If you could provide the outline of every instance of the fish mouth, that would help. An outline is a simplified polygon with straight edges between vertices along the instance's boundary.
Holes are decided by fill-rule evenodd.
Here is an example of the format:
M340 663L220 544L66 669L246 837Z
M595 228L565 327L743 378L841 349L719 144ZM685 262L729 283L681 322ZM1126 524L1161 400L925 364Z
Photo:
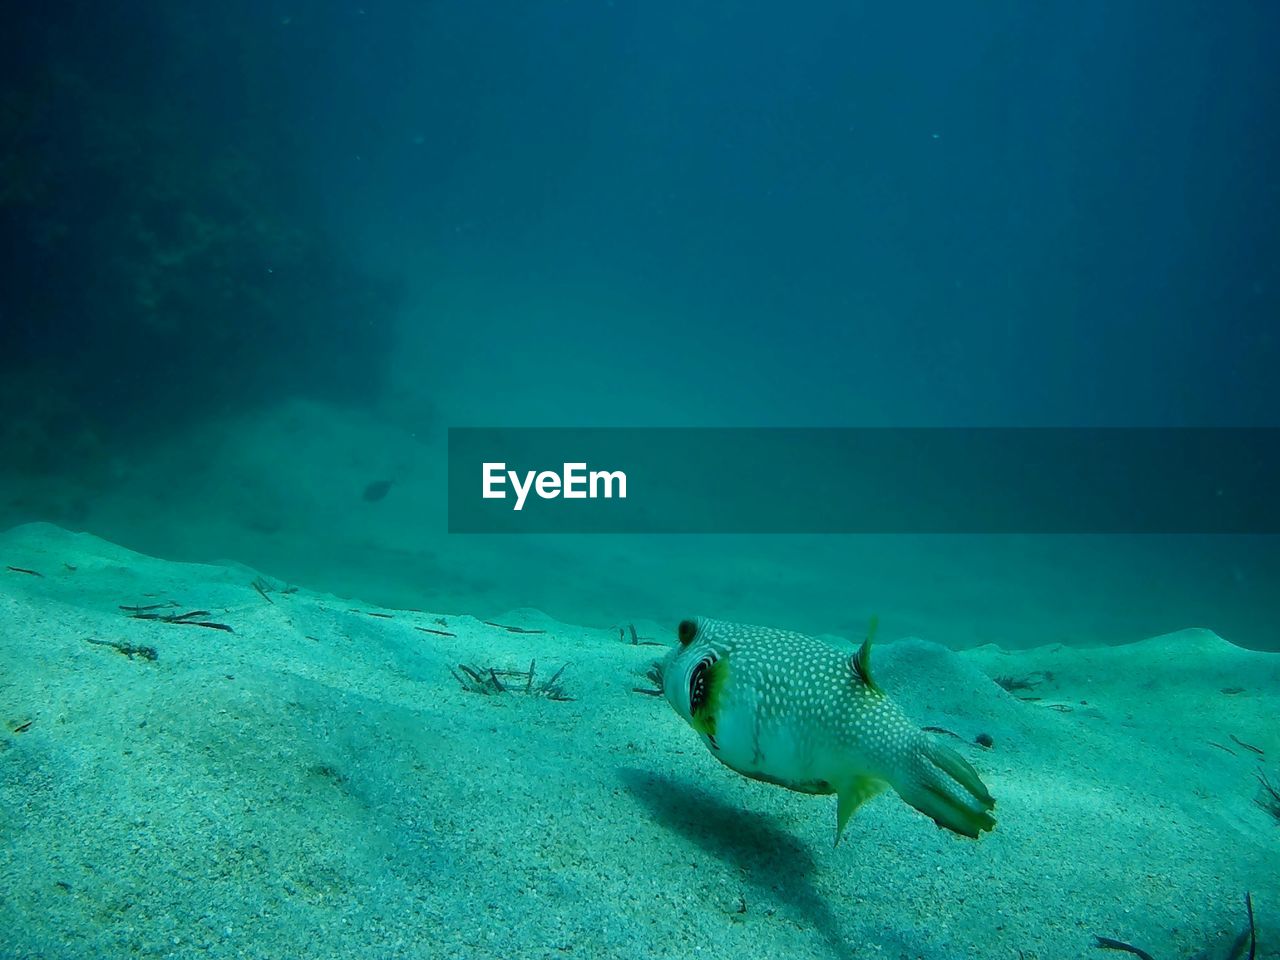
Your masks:
M680 670L677 665L681 648L676 648L669 652L666 658L656 664L659 683L665 698L678 715L690 723L692 719L692 711L689 699L690 683L692 676L692 669ZM698 661L694 661L689 667L696 667Z
M687 697L690 713L695 715L708 701L710 696L709 679L709 672L719 658L713 653L708 653L699 659L690 672L687 682Z

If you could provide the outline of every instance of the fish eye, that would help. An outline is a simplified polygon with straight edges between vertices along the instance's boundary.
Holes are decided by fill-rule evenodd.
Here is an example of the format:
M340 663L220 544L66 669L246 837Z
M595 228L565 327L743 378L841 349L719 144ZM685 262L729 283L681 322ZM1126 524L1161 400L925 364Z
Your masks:
M678 639L683 646L686 646L695 639L697 632L697 624L692 620L687 619L680 622L678 629Z

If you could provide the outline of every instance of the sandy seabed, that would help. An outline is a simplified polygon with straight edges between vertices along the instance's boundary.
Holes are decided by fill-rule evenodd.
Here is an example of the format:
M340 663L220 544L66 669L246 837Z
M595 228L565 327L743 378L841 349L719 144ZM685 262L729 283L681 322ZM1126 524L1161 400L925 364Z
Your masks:
M876 646L877 680L919 722L953 731L997 798L998 829L975 843L944 832L889 793L864 806L834 849L835 799L803 796L741 778L717 764L663 700L637 691L662 648L631 642L630 630L578 628L523 609L494 620L384 608L294 588L242 567L169 563L46 524L27 524L0 536L0 957L354 957L1073 958L1092 955L1095 934L1121 939L1165 958L1225 957L1245 924L1244 892L1253 893L1260 957L1280 956L1280 828L1258 776L1280 788L1280 654L1248 651L1199 629L1114 647L950 650L924 639L902 638ZM673 626L639 622L637 634L666 642ZM468 677L464 664L484 679L492 666L506 691ZM732 619L732 610L688 611Z

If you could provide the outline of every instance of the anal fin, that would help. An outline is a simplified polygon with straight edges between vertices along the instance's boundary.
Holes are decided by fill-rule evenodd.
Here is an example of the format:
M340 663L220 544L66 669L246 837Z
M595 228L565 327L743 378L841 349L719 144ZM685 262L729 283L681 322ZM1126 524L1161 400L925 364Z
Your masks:
M885 781L871 776L860 776L852 779L838 788L837 827L835 843L839 843L847 822L856 810L866 801L884 791L889 786Z

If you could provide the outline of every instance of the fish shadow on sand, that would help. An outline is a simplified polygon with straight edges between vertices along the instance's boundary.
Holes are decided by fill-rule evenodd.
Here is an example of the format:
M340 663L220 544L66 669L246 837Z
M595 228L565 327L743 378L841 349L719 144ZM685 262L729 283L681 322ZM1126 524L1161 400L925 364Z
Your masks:
M775 818L725 803L722 799L690 783L638 768L619 768L618 775L632 796L644 804L653 819L693 842L706 853L741 870L745 881L756 891L755 903L747 902L747 910L758 914L760 904L779 903L826 939L837 957L853 957L856 951L844 935L839 920L811 880L816 866L810 847L785 830L775 825Z

